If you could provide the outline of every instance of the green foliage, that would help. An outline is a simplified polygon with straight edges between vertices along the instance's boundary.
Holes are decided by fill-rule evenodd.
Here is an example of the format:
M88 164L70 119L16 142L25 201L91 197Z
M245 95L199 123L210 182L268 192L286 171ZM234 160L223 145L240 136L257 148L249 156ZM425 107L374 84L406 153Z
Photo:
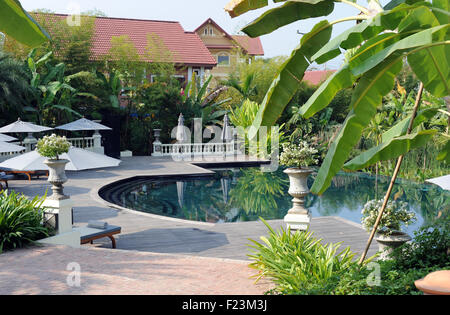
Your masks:
M256 279L266 278L273 280L276 286L270 293L282 294L323 295L421 295L413 283L434 271L443 270L450 270L449 252L450 248L450 228L448 217L443 217L416 232L413 241L405 244L394 251L389 260L370 263L360 266L352 261L350 252L338 255L334 252L332 258L325 249L335 247L331 245L323 246L311 237L309 233L298 233L293 234L283 230L277 233L270 229L269 238L262 238L263 244L252 241L255 245L252 246L254 254L249 256L256 261L251 266L260 271ZM375 268L379 268L380 276L380 284L368 283L369 279L373 280ZM315 270L327 270L322 273Z
M331 180L343 166L360 141L364 130L375 116L384 96L394 88L395 78L402 69L403 60L407 59L409 67L424 85L426 90L438 98L450 94L449 57L450 41L448 4L444 1L394 1L384 8L380 7L378 1L370 0L369 9L349 1L344 2L362 12L360 15L346 18L331 22L324 20L315 25L312 30L303 37L300 45L281 69L278 76L266 95L254 124L256 130L261 126L270 126L274 124L287 105L297 89L308 65L314 62L321 64L330 60L344 52L347 58L343 66L319 88L299 111L303 118L309 118L326 108L338 92L354 86L353 96L348 115L341 129L334 139L323 162L311 191L318 194L322 193L329 187ZM329 12L324 9L325 1L294 1L267 11L261 17L244 29L250 36L271 32L282 26L311 17L315 17L323 10L323 17ZM392 139L390 143L382 144L373 150L370 164L375 164L386 158L393 159L418 146L411 146L401 139ZM253 2L241 1L231 1L227 8L232 17L267 5L269 1ZM349 20L363 21L348 29L331 40L327 35L334 25ZM295 14L295 10L285 10L295 6L312 6L316 9L309 14ZM412 132L417 133L430 127L426 123L424 128ZM401 134L396 137L401 137L406 134ZM427 141L421 141L420 146Z
M12 191L3 191L0 195L0 253L5 250L20 248L37 240L47 237L49 234L49 230L43 226L43 215L42 205L44 198L35 197L33 200L29 200L24 196Z
M318 161L316 158L317 150L309 145L306 141L300 141L299 144L287 143L283 143L283 151L280 155L280 164L288 167L305 168L312 165L316 165Z
M31 92L31 88L29 82L29 74L24 67L23 64L17 61L9 55L0 52L0 125L6 125L6 124L17 120L23 112L23 107L27 105L27 101L28 97Z
M26 61L26 64L31 75L30 83L32 90L32 97L31 105L24 108L29 113L37 115L37 119L40 124L45 124L52 125L56 123L61 123L63 119L71 120L72 115L82 117L79 113L72 109L72 101L81 94L70 85L71 78L77 75L65 76L65 63L59 63L54 65L51 59L52 53L51 51L41 58L36 57L36 50L32 49ZM58 116L58 114L63 114L66 116ZM89 93L83 93L85 96Z
M395 264L395 268L404 271L416 268L426 268L430 267L443 268L450 268L450 218L447 212L447 217L438 218L435 222L422 227L414 233L414 241L411 243L407 243L399 248L397 248L391 256Z
M271 279L277 286L274 292L284 294L296 294L310 288L324 285L328 279L337 274L343 273L356 264L353 261L354 254L348 248L343 251L337 252L341 244L329 244L323 245L320 240L313 238L311 232L299 232L293 233L289 230L282 229L276 233L263 219L263 221L269 230L269 237L261 237L262 243L252 240L253 245L251 246L253 254L249 255L254 261L250 266L260 272L255 277L259 280L263 278Z
M237 133L244 133L240 137L244 137L245 149L248 154L263 157L272 151L272 143L273 131L268 127L266 137L259 135L259 138L250 138L249 134L252 129L252 124L257 115L260 105L247 99L241 104L241 106L230 111L230 122L236 127L242 128L241 132ZM284 132L282 131L284 126L280 126L278 129L278 143L280 144L285 141Z
M31 47L35 47L49 40L49 36L42 28L23 8L18 0L2 0L0 3L0 31L10 36L18 41Z

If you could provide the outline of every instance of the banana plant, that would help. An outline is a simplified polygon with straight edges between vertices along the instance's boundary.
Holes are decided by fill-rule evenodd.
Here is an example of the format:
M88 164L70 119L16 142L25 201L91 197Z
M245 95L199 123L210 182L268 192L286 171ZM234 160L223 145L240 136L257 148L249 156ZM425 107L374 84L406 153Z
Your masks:
M183 92L182 99L184 106L190 107L196 117L201 117L204 126L215 124L222 124L224 115L228 113L228 111L223 109L223 105L231 100L231 97L217 102L216 101L221 92L226 90L222 87L218 87L208 93L208 88L213 77L211 74L203 83L199 82L197 76L194 72L191 81L186 86Z
M413 149L425 145L436 133L436 129L425 130L402 128L415 119L415 112L407 118L407 123L402 121L384 138L382 143L348 162L351 150L358 144L364 130L375 116L384 96L388 94L394 87L396 75L401 71L406 61L426 90L436 97L441 98L450 94L450 2L446 0L393 0L383 7L375 0L370 0L367 8L354 1L344 0L294 0L290 1L274 0L283 4L267 11L244 28L243 32L252 37L264 35L275 31L281 27L298 21L328 15L333 12L335 3L339 2L357 9L362 13L330 22L324 19L315 25L312 30L302 37L299 45L280 69L276 78L269 89L253 124L256 131L260 126L273 126L297 90L309 65L315 63L322 64L338 56L351 51L341 67L324 82L300 110L301 115L305 118L309 118L328 106L337 93L344 88L354 88L350 111L338 134L333 141L311 189L313 193L322 194L330 185L332 179L340 169L357 170L387 159L393 159L403 155ZM227 5L226 9L232 17L267 6L269 0L234 0ZM335 37L331 38L333 28L336 24L353 20L359 22ZM446 156L450 145L447 144L440 156ZM432 119L434 115L424 115L423 119Z
M40 124L44 124L43 123L45 113L52 110L62 111L81 117L83 116L71 108L70 102L74 97L81 96L92 96L88 93L80 93L70 85L70 81L73 76L65 76L65 63L60 63L54 66L51 62L52 51L35 61L36 57L36 49L33 49L27 57L26 64L31 74L31 79L30 83L33 93L33 100L34 106L23 107L25 111L36 113ZM46 67L46 71L42 73L38 70L42 67Z
M51 38L48 34L23 8L19 1L15 0L0 0L0 31L10 36L19 42L30 47L36 47L49 40Z
M97 78L101 80L103 84L104 89L109 92L109 98L110 104L112 108L120 108L120 102L119 97L123 91L130 91L135 90L132 88L124 87L122 83L122 79L123 75L119 71L115 70L111 70L107 76L103 73L98 71L96 72Z

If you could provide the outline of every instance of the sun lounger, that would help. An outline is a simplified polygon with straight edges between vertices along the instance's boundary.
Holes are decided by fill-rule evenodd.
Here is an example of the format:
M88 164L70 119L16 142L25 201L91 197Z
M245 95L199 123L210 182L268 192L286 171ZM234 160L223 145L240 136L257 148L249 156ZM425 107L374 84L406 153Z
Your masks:
M39 179L40 176L47 176L48 178L48 171L44 170L40 171L23 171L8 169L0 169L0 172L5 172L6 174L13 175L25 175L28 179L30 182L33 176L37 177Z
M6 190L7 189L9 188L8 181L9 180L15 179L13 175L8 175L4 173L0 173L0 182L3 182L5 186ZM0 183L1 188L0 186L0 192L3 188L3 185L2 187Z
M114 235L120 234L121 232L121 227L117 226L108 225L105 229L101 229L86 227L75 228L74 230L80 232L81 236L81 245L91 243L89 244L93 244L93 241L99 239L107 237L111 240L112 244L112 248L116 249L116 241L114 237Z

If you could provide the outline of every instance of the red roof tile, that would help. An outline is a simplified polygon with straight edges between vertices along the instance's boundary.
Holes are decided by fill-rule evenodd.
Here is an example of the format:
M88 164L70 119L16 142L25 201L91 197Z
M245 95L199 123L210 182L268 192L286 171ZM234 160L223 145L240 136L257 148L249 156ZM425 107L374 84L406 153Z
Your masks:
M154 61L149 59L146 49L148 45L148 35L156 34L162 41L171 53L171 57L172 61L178 64L212 67L216 65L217 61L211 54L198 35L192 32L185 32L180 23L171 21L144 20L120 18L101 17L97 17L95 21L95 33L93 39L93 46L92 51L95 59L108 54L111 47L111 38L120 36L127 35L136 48L139 55L148 61ZM54 15L65 19L68 15L56 14Z
M334 70L329 70L325 71L306 71L303 80L314 86L321 84L323 82L331 75L336 71Z
M259 37L255 38L252 38L248 36L244 35L232 35L233 39L245 50L246 50L249 55L264 55L264 52L262 44Z

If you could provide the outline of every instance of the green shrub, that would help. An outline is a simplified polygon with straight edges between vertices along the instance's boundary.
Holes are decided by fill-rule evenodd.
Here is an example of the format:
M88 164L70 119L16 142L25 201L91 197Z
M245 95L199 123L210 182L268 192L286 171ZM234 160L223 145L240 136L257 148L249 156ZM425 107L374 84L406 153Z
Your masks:
M446 218L432 223L432 225L424 226L414 233L414 239L411 243L407 243L395 250L391 256L391 257L395 263L395 268L399 270L407 270L413 268L427 268L434 267L441 268L450 267L450 218Z
M353 260L354 254L348 248L341 252L337 252L341 244L329 244L323 245L320 239L313 238L311 232L299 232L293 233L289 230L282 229L277 233L262 219L261 219L268 228L270 232L268 238L261 236L262 244L250 239L254 245L249 246L253 249L253 254L248 256L255 260L250 266L255 269L259 270L259 274L255 276L258 280L264 277L273 280L277 287L271 293L292 294L299 294L325 286L327 282L331 277L342 273L351 268L355 268L356 264Z
M3 191L0 195L0 253L4 250L8 250L22 247L25 245L48 236L49 232L47 228L43 226L43 215L42 206L43 198L36 197L32 200L28 200L25 196L19 194L12 191Z

